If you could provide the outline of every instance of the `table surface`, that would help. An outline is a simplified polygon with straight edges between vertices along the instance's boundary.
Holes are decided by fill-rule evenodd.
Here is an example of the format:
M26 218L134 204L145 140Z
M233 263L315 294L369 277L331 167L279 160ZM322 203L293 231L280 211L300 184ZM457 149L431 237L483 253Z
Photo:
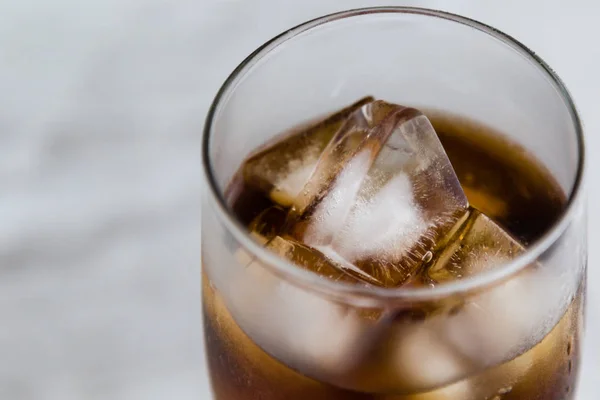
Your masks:
M199 199L201 194L199 161L200 131L208 105L223 80L242 58L270 37L302 21L337 10L378 4L371 1L340 1L148 0L57 0L50 2L24 0L0 6L0 183L4 190L0 197L0 355L0 398L16 400L124 399L202 399L210 397L203 352L199 292ZM539 1L524 2L416 1L401 3L443 9L481 20L520 39L547 61L566 82L578 104L587 130L588 155L600 151L600 100L600 49L592 39L600 35L600 5L592 1L574 0L566 8L563 1ZM600 371L599 343L600 331L600 272L596 270L600 228L598 207L591 207L588 328L579 400L594 400L598 397L595 379ZM589 157L589 203L599 201L597 158Z

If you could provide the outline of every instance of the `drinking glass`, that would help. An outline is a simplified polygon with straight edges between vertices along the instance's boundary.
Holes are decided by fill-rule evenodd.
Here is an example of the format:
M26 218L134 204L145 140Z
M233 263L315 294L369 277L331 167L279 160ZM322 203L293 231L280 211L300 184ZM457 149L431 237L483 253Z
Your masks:
M473 399L569 399L574 397L580 353L587 258L585 201L583 191L584 151L582 126L570 95L557 75L533 52L513 38L478 21L439 11L396 6L347 11L312 20L285 32L261 46L236 68L217 94L206 120L202 149L205 190L202 206L202 248L203 306L207 357L215 399L250 399ZM359 287L323 279L271 253L258 244L232 213L225 193L231 178L249 153L284 131L348 105L366 95L419 108L467 117L501 132L539 160L557 181L568 200L564 210L552 227L519 256L490 271L431 288L385 288Z

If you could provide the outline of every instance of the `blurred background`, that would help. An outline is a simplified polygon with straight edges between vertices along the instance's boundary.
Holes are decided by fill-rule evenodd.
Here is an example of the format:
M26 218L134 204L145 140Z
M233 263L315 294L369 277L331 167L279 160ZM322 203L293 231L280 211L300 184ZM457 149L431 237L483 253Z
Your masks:
M595 154L600 151L600 49L593 40L600 35L600 4L592 0L556 1L398 1L252 0L49 0L0 1L0 400L128 399L210 399L204 358L200 314L200 152L201 129L209 104L224 79L246 55L271 37L296 24L327 13L355 7L379 5L409 5L436 8L466 15L501 29L532 48L555 69L572 92L587 128L589 204L598 203L600 178ZM596 380L600 375L600 274L597 248L600 240L598 207L590 207L590 258L587 339L579 400L597 400Z

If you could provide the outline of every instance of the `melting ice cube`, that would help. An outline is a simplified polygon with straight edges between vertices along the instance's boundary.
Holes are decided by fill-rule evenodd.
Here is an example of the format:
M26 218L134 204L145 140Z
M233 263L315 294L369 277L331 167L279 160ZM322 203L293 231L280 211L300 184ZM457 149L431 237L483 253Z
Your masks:
M280 256L289 260L301 267L308 269L328 278L333 280L351 283L358 282L349 274L344 272L344 267L337 265L317 251L306 246L291 239L285 239L277 235L267 243L266 247ZM359 269L356 273L362 273Z
M271 272L270 268L246 251L241 249L235 254L241 268L240 273L233 275L233 279L226 282L227 291L231 294L226 297L228 308L238 323L255 342L269 353L288 365L311 374L325 374L325 376L336 376L352 366L356 355L356 348L370 328L369 321L353 308L336 302L302 287L292 284ZM296 242L277 236L266 242L266 248L304 268L309 268L332 279L353 283L360 282L333 265L316 251Z
M427 275L436 283L441 283L480 273L499 266L509 261L524 251L523 246L489 218L478 211L472 209L469 216L448 243L446 248L440 252L438 257L427 271Z
M356 266L386 286L396 286L407 280L428 256L437 242L449 232L468 208L468 203L450 163L429 120L418 110L377 101L369 105L371 119L367 118L367 129L360 144L348 150L339 151L340 147L347 149L344 143L351 139L353 131L364 131L363 124L356 127L346 125L322 154L314 171L301 193L293 209L291 233L299 240L332 258L341 259ZM357 119L348 119L350 124Z
M352 112L373 100L371 97L366 97L300 133L296 133L284 140L278 137L276 142L266 146L248 158L243 167L243 173L244 179L268 193L273 200L283 206L289 206L297 196L311 174L320 155L334 135Z
M327 145L323 150L310 175L305 181L305 185L293 201L291 213L293 218L300 216L314 203L316 199L327 191L332 182L344 169L353 156L360 145L369 134L371 129L382 121L396 106L379 101L375 101L363 105L359 108L351 112Z

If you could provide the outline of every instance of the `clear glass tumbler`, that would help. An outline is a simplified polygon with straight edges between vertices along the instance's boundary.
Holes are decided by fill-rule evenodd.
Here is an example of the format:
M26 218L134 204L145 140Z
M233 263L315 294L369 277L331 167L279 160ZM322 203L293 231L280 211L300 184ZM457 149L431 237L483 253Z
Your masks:
M260 47L237 67L218 92L206 121L202 152L206 188L202 206L203 303L207 358L216 399L368 399L553 400L573 398L576 387L582 329L587 258L585 201L583 193L584 147L581 123L567 90L551 69L530 50L503 32L464 17L426 9L391 7L348 11L319 18L289 30ZM523 254L490 271L431 288L366 288L330 281L299 268L262 248L233 214L224 194L236 170L253 149L295 126L348 105L368 94L388 101L469 118L501 132L545 166L565 193L565 208L549 230L528 246ZM368 316L395 315L393 319Z

